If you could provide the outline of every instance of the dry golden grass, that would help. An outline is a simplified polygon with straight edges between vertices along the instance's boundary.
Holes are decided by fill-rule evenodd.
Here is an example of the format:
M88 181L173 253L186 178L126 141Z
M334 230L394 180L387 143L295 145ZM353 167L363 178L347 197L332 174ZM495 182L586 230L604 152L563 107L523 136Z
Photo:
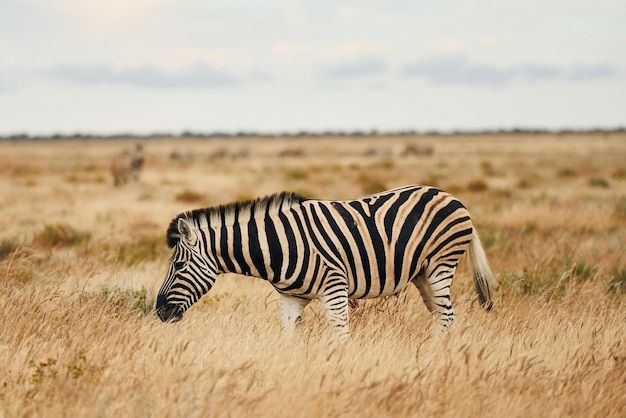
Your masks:
M439 417L518 416L626 416L626 162L626 134L444 137L186 140L157 140L145 143L147 158L140 182L115 189L108 171L109 157L132 145L131 141L0 142L0 417L126 416L131 417L276 416L435 416ZM278 300L269 283L232 275L220 278L214 290L199 301L179 324L162 324L151 307L166 270L169 255L164 236L168 222L181 211L290 189L317 198L342 199L410 183L429 183L452 192L470 209L499 283L494 312L486 313L477 306L468 273L462 265L452 290L458 319L446 335L433 339L431 319L414 287L392 298L362 302L351 313L352 335L346 343L333 341L319 303L306 308L302 326L291 336L281 330ZM399 156L408 147L431 149L434 153ZM167 156L176 149L194 158L172 162Z

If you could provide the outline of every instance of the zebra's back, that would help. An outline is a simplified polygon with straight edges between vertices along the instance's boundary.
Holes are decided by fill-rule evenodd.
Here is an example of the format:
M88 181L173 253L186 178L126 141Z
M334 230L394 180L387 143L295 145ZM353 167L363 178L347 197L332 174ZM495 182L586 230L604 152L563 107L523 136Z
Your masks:
M449 257L457 260L471 242L472 228L469 213L459 201L447 193L433 187L407 186L353 200L339 201L323 201L309 200L301 203L302 216L308 221L308 234L316 251L331 268L342 271L347 278L349 298L370 298L394 294L401 290L411 281L424 274L429 265L440 262Z

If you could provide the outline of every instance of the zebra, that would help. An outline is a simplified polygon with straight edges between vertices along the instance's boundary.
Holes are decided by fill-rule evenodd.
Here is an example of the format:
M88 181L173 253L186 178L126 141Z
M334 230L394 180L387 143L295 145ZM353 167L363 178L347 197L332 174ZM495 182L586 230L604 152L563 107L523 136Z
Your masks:
M444 331L454 320L455 314L450 297L450 287L460 258L467 252L479 303L489 312L492 308L492 290L494 279L478 235L472 224L469 213L460 201L444 191L428 186L404 186L353 200L336 201L307 199L294 193L284 192L254 200L183 212L172 220L167 231L167 244L173 251L166 276L157 296L156 313L163 322L178 322L190 307L213 287L217 275L228 272L262 278L270 282L279 294L283 328L293 329L300 320L304 308L313 298L321 301L336 336L342 339L349 335L348 299L373 298L397 294L411 282L417 287L426 306L436 319L436 331Z
M134 152L125 151L122 153L115 156L111 162L110 168L114 183L115 186L121 186L127 183L131 179L138 182L140 173L145 161L143 151L143 145L140 143L136 143Z

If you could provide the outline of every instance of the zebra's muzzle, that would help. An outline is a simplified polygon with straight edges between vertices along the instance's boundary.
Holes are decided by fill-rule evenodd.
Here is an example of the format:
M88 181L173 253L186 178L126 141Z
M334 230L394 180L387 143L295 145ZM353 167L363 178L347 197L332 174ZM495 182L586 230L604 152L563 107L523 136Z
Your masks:
M171 322L171 323L180 321L183 317L183 310L180 305L168 304L164 296L160 295L157 297L156 310L158 316L161 321L166 322Z

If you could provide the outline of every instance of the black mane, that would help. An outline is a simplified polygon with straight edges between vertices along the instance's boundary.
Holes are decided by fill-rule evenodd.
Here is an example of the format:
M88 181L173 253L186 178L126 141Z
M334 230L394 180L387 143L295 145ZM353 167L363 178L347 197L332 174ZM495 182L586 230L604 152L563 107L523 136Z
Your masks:
M178 220L183 218L198 225L201 218L210 219L215 216L228 217L237 212L248 210L258 210L269 211L283 207L283 203L289 206L297 205L309 199L295 193L285 191L267 196L245 201L231 203L212 207L197 209L180 213L171 221L167 231L167 243L170 248L175 247L180 238L178 227Z

